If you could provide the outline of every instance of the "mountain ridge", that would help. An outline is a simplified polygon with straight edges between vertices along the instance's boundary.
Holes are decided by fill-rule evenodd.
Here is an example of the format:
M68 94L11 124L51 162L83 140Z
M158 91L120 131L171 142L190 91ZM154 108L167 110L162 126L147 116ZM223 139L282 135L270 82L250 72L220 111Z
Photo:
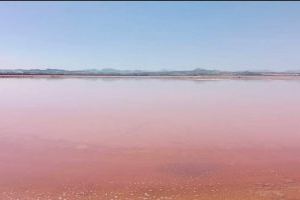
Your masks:
M76 70L69 70L54 68L38 69L40 68L34 68L30 69L0 69L0 75L82 75L117 76L185 76L222 75L234 75L249 76L272 75L300 75L300 70L286 71L279 72L267 71L252 71L248 70L240 71L229 71L217 70L211 69L197 68L190 70L159 70L155 71L143 70L123 70L111 68L96 69Z

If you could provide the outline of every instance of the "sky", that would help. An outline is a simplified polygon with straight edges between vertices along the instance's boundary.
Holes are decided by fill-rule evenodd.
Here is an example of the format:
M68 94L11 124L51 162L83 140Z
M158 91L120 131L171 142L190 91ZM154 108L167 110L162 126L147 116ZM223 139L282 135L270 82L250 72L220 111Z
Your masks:
M119 69L164 70L175 70L199 68L225 70L271 70L275 71L294 70L300 70L300 2L0 2L0 69L33 68L90 69L114 68Z

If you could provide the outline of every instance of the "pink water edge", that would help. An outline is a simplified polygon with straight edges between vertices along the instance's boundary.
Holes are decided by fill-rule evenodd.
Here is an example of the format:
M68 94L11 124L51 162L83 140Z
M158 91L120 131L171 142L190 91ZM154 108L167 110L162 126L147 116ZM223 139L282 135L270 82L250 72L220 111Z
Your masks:
M219 200L228 199L275 200L280 199L295 200L300 198L300 80L223 80L207 81L184 80L101 78L43 79L31 78L26 79L2 78L0 84L0 200L62 199L66 200L131 199L142 199Z

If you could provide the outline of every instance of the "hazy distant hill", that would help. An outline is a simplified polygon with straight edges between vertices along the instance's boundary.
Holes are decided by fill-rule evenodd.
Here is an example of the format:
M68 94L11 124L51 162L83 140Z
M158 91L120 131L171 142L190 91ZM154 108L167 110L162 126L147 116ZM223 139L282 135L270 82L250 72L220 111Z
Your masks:
M51 69L18 69L12 70L6 69L0 70L0 75L82 75L117 76L200 76L204 76L215 75L213 76L222 75L246 76L279 75L300 75L300 71L273 72L267 71L228 71L210 70L199 68L192 70L167 70L161 71L127 70L121 70L110 68L107 68L99 70L97 69L79 70L73 70Z

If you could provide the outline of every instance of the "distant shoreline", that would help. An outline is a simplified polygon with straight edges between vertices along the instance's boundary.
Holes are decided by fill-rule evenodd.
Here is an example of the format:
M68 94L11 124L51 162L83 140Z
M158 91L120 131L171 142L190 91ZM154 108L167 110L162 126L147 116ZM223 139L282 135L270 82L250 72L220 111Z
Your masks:
M300 75L197 75L193 76L173 75L154 75L156 76L150 75L96 75L76 75L66 74L62 75L44 74L0 74L0 78L63 78L61 79L68 78L127 78L142 79L146 78L155 79L179 79L202 80L260 80L258 79L265 80L300 80Z

